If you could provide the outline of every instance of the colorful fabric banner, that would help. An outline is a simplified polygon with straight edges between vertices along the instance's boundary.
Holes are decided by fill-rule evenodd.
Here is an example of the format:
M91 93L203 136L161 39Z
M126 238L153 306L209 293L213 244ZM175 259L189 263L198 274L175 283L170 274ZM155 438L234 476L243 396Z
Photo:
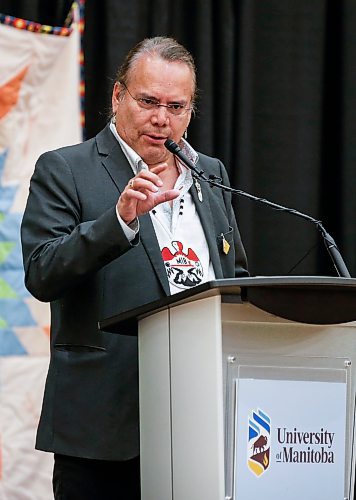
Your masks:
M27 198L29 183L37 158L45 151L82 141L81 105L80 74L80 33L82 29L79 6L76 4L72 24L67 28L54 28L0 14L0 57L1 61L0 82L0 499L5 500L48 500L51 496L51 479L52 455L34 451L35 434L40 412L44 382L48 366L49 334L49 306L38 302L25 290L20 240L20 225Z

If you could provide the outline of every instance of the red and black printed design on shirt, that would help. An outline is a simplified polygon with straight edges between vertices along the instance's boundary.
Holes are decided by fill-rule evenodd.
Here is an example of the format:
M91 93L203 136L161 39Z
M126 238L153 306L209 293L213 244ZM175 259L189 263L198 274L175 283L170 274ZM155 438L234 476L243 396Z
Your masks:
M168 247L164 247L161 252L162 257L164 262L169 282L170 282L180 288L188 288L193 287L201 283L204 275L203 268L198 256L196 254L193 249L188 248L187 254L183 252L183 244L179 241L172 241L171 245L173 250L176 250L174 254Z

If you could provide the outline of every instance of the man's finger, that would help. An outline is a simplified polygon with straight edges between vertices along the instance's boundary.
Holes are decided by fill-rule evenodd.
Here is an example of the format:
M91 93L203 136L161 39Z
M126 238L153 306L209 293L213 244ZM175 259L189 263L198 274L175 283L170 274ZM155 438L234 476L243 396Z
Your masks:
M179 190L175 189L171 189L173 190L168 190L161 193L155 196L155 205L157 205L165 202L174 200L175 199L181 194Z

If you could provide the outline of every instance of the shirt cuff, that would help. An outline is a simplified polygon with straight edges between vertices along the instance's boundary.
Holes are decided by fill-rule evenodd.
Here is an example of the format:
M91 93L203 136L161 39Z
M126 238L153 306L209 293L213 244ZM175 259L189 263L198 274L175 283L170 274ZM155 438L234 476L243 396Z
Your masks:
M117 207L116 208L116 212L117 218L124 232L124 233L128 240L130 242L134 240L139 231L139 222L137 218L133 220L130 224L126 224L123 220L119 214Z

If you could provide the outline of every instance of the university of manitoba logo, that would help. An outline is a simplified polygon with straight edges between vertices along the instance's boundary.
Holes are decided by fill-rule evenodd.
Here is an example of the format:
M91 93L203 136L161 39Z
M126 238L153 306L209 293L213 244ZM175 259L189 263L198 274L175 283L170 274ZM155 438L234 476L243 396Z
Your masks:
M271 422L269 416L258 408L257 411L252 411L248 419L248 432L247 455L247 466L254 475L259 476L263 474L268 468L270 464L271 427Z

